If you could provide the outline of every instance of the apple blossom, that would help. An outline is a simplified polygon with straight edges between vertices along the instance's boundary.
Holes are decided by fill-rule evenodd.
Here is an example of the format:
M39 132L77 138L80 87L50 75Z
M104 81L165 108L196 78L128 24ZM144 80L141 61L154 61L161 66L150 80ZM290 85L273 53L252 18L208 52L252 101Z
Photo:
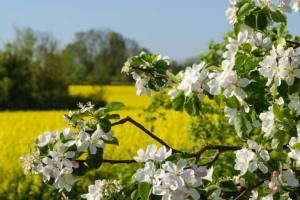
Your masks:
M236 14L237 10L236 6L235 8L236 1L234 0L230 0L229 2L229 6L226 11L225 13L227 18L230 23L230 24L234 24L236 22L237 18Z

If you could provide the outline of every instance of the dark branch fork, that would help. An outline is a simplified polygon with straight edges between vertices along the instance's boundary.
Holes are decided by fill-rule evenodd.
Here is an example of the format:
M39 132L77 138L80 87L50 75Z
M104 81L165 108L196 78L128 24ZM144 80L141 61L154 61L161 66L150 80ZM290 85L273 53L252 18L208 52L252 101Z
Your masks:
M116 122L112 123L112 126L114 126L122 124L129 122L134 125L140 129L149 136L161 144L165 146L169 149L172 149L173 153L181 153L185 155L185 157L191 158L195 158L195 160L196 164L199 160L202 154L206 152L208 150L217 150L217 151L213 158L209 162L202 164L208 167L209 168L217 161L219 157L223 152L240 150L243 147L239 146L219 145L206 144L200 148L197 152L193 153L183 152L178 150L171 147L165 142L143 126L143 125L139 123L130 117L128 116ZM239 200L243 198L246 193L250 192L264 183L264 182L269 179L264 179L262 180L256 184L248 187L249 188L243 188L238 195L234 200ZM136 163L136 161L134 160L112 160L104 159L103 161L104 163L115 164L125 164Z
M295 41L287 40L285 41L294 48L296 48L300 47L300 43Z
M112 127L113 126L124 124L128 122L132 124L143 131L146 134L161 144L165 146L167 147L165 148L172 149L173 154L174 153L179 153L184 154L185 157L191 158L195 158L197 163L204 152L208 150L215 150L219 151L217 153L212 160L207 163L203 164L206 165L209 169L219 157L221 153L228 151L233 151L241 149L243 147L238 146L220 145L215 145L207 144L200 148L198 152L194 153L190 153L181 151L173 148L160 138L154 134L146 128L141 124L130 117L128 116L116 122L112 123ZM104 159L103 161L104 163L117 164L123 164L136 163L136 161L134 160L112 160Z
M239 194L234 200L239 200L243 198L246 193L250 192L260 186L266 181L270 179L264 179L260 181L254 185L249 187L242 190L241 191Z

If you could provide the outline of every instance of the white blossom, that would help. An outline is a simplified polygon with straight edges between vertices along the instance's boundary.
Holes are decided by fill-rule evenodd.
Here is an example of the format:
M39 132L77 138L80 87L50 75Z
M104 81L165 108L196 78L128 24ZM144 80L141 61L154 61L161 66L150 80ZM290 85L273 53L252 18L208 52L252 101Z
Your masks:
M275 12L277 10L277 6L273 3L273 0L261 0L261 3L264 5L269 7L271 11Z
M204 179L211 181L211 177L213 172L213 167L208 171L202 167L198 167L194 164L191 165L191 168L188 168L186 161L181 159L175 164L169 161L165 161L157 165L152 161L146 162L144 168L138 169L135 175L137 182L146 182L152 185L152 193L159 196L162 196L162 199L167 200L175 199L178 200L184 200L190 197L195 200L197 200L200 198L200 194L198 192L195 188L199 187ZM153 156L156 154L156 150L151 150ZM143 152L142 156L147 153Z
M283 169L282 174L284 178L284 182L286 182L289 186L293 187L297 187L299 186L299 182L294 176L294 172L290 169L286 169L288 170L284 170Z
M300 98L298 93L292 93L294 94L290 95L290 100L291 100L289 104L288 105L289 108L296 111L296 115L299 116L300 114Z
M39 147L43 147L49 144L53 144L58 138L59 137L59 133L56 131L54 132L47 132L42 135L38 136L38 140L36 144Z
M148 96L151 96L151 90L145 86L147 85L149 80L148 78L144 78L138 75L137 73L133 72L132 71L132 76L135 81L136 81L135 86L137 89L136 94L137 96L141 96L145 91Z
M134 157L134 161L135 160L138 162L157 161L162 161L168 158L172 153L172 149L166 150L168 149L164 146L163 146L158 149L157 148L155 144L149 144L147 147L146 151L142 150L144 149L139 149L137 153L138 155Z
M64 189L69 192L71 191L72 186L75 182L79 180L78 177L75 176L71 174L67 174L63 173L59 175L55 181L54 186L60 190L61 192Z
M218 188L218 189L214 191L211 195L212 199L215 200L224 200L224 199L220 197L222 191L220 191L222 190Z
M246 174L247 171L254 172L257 168L257 158L256 154L252 151L245 148L242 149L235 152L236 156L235 164L234 169L240 171L240 175L242 175Z
M237 17L236 12L237 14L237 9L235 5L236 5L236 0L230 0L229 3L229 5L225 12L227 18L230 24L233 24L237 21Z
M208 70L203 66L205 66L205 62L201 62L200 64L195 64L191 67L187 67L184 72L183 75L181 83L178 85L177 89L179 90L183 90L185 95L186 96L190 96L195 92L199 97L200 99L203 95L204 89L207 77L208 77Z
M259 32L255 33L254 33L250 35L248 41L252 46L252 50L255 49L262 47L265 48L270 48L271 42L270 38L268 37L263 38L263 34Z
M88 193L81 195L82 198L89 200L99 200L108 198L112 195L119 192L122 188L122 186L120 182L115 180L96 180L94 185L90 185L88 188Z
M159 185L160 183L160 179L162 179L165 174L164 170L160 169L156 169L156 168L153 162L146 162L145 165L146 166L142 169L138 169L135 175L137 181L140 182L145 182L149 183L153 185Z
M230 37L228 39L228 44L226 46L227 52L226 50L223 54L223 57L225 60L229 60L230 62L234 62L236 53L238 52L239 48L239 46L247 42L250 42L248 31L247 30L238 33L237 40L234 39Z
M268 111L260 113L259 117L262 122L262 130L265 134L266 137L269 137L273 135L276 130L275 123L275 117L273 112L273 108L274 107L270 106Z
M265 174L268 172L268 167L263 163L270 160L269 152L262 148L262 146L257 144L256 142L251 140L247 140L248 145L251 150L244 148L235 152L236 154L236 159L234 168L237 170L241 171L240 176L245 174L247 171L252 172L253 172L258 168L261 172ZM251 151L254 150L255 152Z
M31 173L37 173L37 166L41 164L41 160L40 162L39 157L40 152L38 151L36 151L31 154L25 156L21 156L20 159L22 162L22 167L25 175L27 175Z
M279 74L280 78L285 80L289 86L293 85L294 83L295 78L300 78L300 69L297 69L300 63L300 61L299 57L293 58L285 57L281 57L283 58L280 58L278 63L279 67Z
M177 95L179 91L177 88L175 88L171 89L168 93L168 94L171 98L171 100L174 100Z
M105 145L105 142L103 141L112 141L114 136L113 135L112 131L106 132L103 131L99 125L97 125L96 130L92 133L91 137L90 134L85 132L81 132L79 135L79 139L76 142L77 149L81 152L87 150L88 148L91 154L96 154L97 150L97 148L101 148L103 149Z
M264 197L263 196L261 200L273 200L273 194L271 194L273 193L269 194L268 195Z
M258 70L261 75L268 79L267 84L265 85L270 86L272 82L276 87L280 86L281 84L280 70L278 66L277 59L276 55L269 55L264 58L264 60L259 63L260 67Z
M280 3L281 10L285 11L286 12L299 12L300 10L300 0L281 0L281 5Z
M296 144L299 144L300 142L300 134L298 131L297 137L292 137L289 142L290 153L289 151L288 156L288 157L292 159L296 160L296 166L300 167L300 149L293 146ZM299 123L297 127L298 128L300 127Z
M229 124L234 125L237 115L237 109L232 108L225 106L224 110L225 116L229 118Z
M282 44L278 44L276 48L273 46L271 51L269 55L264 58L264 60L259 63L260 67L258 70L259 71L261 75L268 79L267 84L265 85L270 86L272 82L273 84L271 88L277 87L281 85L281 81L284 80L286 81L288 85L293 85L295 78L300 78L300 69L298 69L300 63L300 59L298 54L297 54L293 48L289 48L285 50L283 45Z
M258 192L257 191L253 191L252 190L251 195L249 199L250 200L257 200L258 198Z
M242 88L246 87L249 83L249 80L245 78L239 79L237 75L236 71L233 70L234 63L233 62L228 60L224 60L222 63L222 67L223 71L219 73L212 73L208 75L211 79L208 83L209 88L209 92L213 95L217 95L221 94L223 88L223 93L225 97L230 97L234 95L241 101L242 100L246 97L246 93L245 92Z

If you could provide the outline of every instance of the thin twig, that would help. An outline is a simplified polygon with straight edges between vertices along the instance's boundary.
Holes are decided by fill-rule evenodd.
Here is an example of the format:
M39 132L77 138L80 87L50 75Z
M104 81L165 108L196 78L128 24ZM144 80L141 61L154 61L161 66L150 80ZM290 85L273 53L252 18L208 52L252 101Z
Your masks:
M169 149L172 149L172 153L180 153L184 155L184 157L189 158L195 158L197 163L204 152L208 150L218 150L218 152L212 161L208 162L207 165L212 166L217 159L218 159L220 154L227 151L233 151L238 150L242 148L241 146L218 145L207 144L200 148L198 152L194 153L190 153L181 151L173 148L171 147L164 141L146 128L141 124L130 117L128 116L116 122L112 123L112 126L120 125L129 122L140 129L149 136L161 144L165 146ZM136 161L132 160L106 160L107 163L113 163L111 164L120 163L133 163Z
M217 161L219 157L222 152L218 151L215 155L212 160L204 164L203 165L203 166L207 166L207 168L209 168Z
M221 145L217 145L208 144L204 145L202 148L201 147L199 151L194 154L195 159L196 157L196 162L198 162L202 154L207 150L217 150L221 152L229 151L233 151L241 149L243 147L237 146Z
M134 160L117 160L103 159L102 161L103 163L116 164L125 164L136 163L136 161Z
M147 134L149 136L161 144L165 146L169 149L172 149L173 153L185 153L183 152L178 150L171 147L165 142L160 138L147 129L141 124L130 117L128 116L116 122L112 123L112 126L123 124L127 122L129 122L137 127Z
M250 192L254 189L258 187L263 184L266 180L267 180L269 179L264 179L254 185L244 189L245 190L242 190L239 194L234 200L240 200L246 193Z

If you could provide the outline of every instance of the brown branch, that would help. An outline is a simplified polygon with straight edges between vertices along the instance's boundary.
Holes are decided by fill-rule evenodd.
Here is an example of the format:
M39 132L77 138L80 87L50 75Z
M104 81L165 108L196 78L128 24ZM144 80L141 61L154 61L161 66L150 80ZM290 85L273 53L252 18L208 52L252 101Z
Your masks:
M128 116L116 122L112 123L112 126L120 125L129 122L141 130L149 136L161 144L165 146L169 149L172 149L172 153L180 153L184 155L184 157L189 158L195 158L197 163L204 152L208 150L217 150L218 152L213 159L213 160L205 164L211 167L214 163L217 159L218 159L220 154L227 151L233 151L238 150L242 148L241 146L218 145L207 144L200 148L198 152L194 153L190 153L181 151L173 148L168 145L167 143L147 129L141 124L130 117ZM108 164L109 163L115 164L116 163L133 163L136 161L132 160L123 160L125 161L119 160L106 160Z
M239 195L233 200L238 200L242 199L242 198L246 193L250 192L261 185L267 180L269 179L264 179L254 185L247 188L246 188L239 193Z
M203 166L207 166L207 168L209 168L214 165L214 164L218 159L220 155L222 152L218 151L215 155L212 160L204 164L203 165Z
M127 164L136 163L136 161L134 160L117 160L103 159L102 161L103 163L116 164Z
M286 41L287 43L293 47L296 48L300 47L300 43L295 41L287 40Z
M217 150L221 153L227 151L232 151L239 150L243 147L237 146L221 145L215 145L208 144L204 145L202 148L201 147L199 151L195 153L193 157L197 158L196 159L196 162L198 162L202 154L207 150Z
M160 138L144 127L144 126L133 119L130 117L128 116L116 122L112 123L112 126L123 124L126 124L124 123L129 122L134 125L140 129L149 136L161 144L165 146L169 149L172 149L173 153L185 153L183 152L178 150L171 147L165 142Z

